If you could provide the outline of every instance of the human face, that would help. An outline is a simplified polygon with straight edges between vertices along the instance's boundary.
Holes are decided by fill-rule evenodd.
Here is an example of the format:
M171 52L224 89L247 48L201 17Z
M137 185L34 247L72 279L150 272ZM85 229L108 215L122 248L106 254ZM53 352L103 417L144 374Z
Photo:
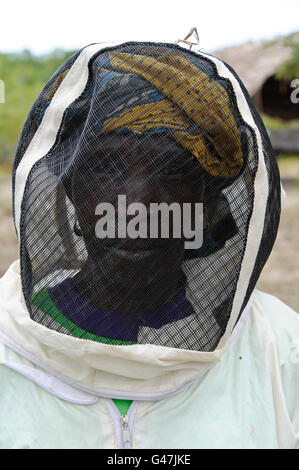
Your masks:
M89 263L93 265L93 272L99 270L105 273L105 278L109 277L116 290L126 296L130 290L130 300L137 292L134 304L137 308L140 298L147 298L148 308L152 310L159 302L157 297L170 298L174 295L180 278L180 270L184 255L184 234L179 238L174 238L174 219L169 216L169 238L163 238L161 232L161 218L159 222L158 238L150 238L150 203L178 204L182 208L184 203L190 203L193 210L195 202L201 202L203 198L203 178L199 163L194 161L192 155L168 135L127 135L111 134L100 137L91 150L83 153L78 157L73 174L72 183L72 199L87 250ZM148 218L146 238L118 237L118 195L125 196L128 207L132 203L142 203L147 210ZM115 238L97 238L95 228L99 217L96 214L96 208L101 202L109 203L115 208L116 222ZM126 217L128 224L135 215L130 215Z

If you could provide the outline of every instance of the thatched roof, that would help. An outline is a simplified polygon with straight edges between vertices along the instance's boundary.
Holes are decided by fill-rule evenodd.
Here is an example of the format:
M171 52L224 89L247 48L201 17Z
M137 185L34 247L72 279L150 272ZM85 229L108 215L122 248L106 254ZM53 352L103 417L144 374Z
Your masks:
M284 39L276 39L278 40L257 43L251 42L243 45L226 48L222 50L214 51L213 55L221 59L230 65L238 74L252 97L259 91L266 80L277 72L280 68L290 57L292 53L292 47L285 45Z

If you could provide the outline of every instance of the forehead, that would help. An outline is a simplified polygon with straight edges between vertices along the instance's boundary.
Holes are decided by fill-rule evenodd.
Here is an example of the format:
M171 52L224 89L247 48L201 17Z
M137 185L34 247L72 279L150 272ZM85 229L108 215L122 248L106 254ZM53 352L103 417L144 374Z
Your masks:
M92 169L100 162L107 164L113 162L113 166L117 165L121 165L125 168L132 164L145 165L149 169L151 165L155 168L160 164L164 166L177 164L191 162L193 155L177 142L171 135L164 133L155 133L151 134L141 133L135 134L127 132L125 133L113 133L100 135L88 141L77 153L73 167L73 171L81 170L83 165ZM119 166L119 170L123 167Z
M173 137L168 134L151 134L141 133L135 134L117 133L113 134L100 135L95 144L96 150L107 149L123 150L126 149L131 151L135 149L140 151L145 150L163 151L168 148L179 151L183 150L183 148Z

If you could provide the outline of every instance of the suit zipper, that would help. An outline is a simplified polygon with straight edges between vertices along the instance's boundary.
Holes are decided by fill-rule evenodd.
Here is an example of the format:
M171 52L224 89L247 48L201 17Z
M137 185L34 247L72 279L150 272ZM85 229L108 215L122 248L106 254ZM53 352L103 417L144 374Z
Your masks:
M121 432L122 448L131 448L132 446L131 433L130 434L129 424L129 420L127 415L121 415L120 418Z
M137 401L133 401L129 408L127 414L122 415L112 399L108 398L104 398L107 407L111 415L114 426L118 444L118 448L123 449L127 449L132 448L132 436L131 432L136 410L137 406Z

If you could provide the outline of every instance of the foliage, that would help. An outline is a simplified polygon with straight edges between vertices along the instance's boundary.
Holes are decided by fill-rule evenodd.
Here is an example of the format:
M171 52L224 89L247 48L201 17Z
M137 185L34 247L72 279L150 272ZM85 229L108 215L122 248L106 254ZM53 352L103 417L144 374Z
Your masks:
M292 53L291 57L287 60L276 74L276 78L279 79L291 80L295 78L299 78L299 33L293 33L285 38L284 45L292 48Z
M267 129L272 130L277 130L292 129L299 130L299 119L296 119L291 121L287 121L271 116L265 114L261 114L264 123Z
M25 50L19 53L0 53L0 79L4 82L5 90L5 102L0 104L0 163L12 161L19 135L27 115L35 99L52 75L74 52L57 49L49 54L41 56L35 56L29 50Z

